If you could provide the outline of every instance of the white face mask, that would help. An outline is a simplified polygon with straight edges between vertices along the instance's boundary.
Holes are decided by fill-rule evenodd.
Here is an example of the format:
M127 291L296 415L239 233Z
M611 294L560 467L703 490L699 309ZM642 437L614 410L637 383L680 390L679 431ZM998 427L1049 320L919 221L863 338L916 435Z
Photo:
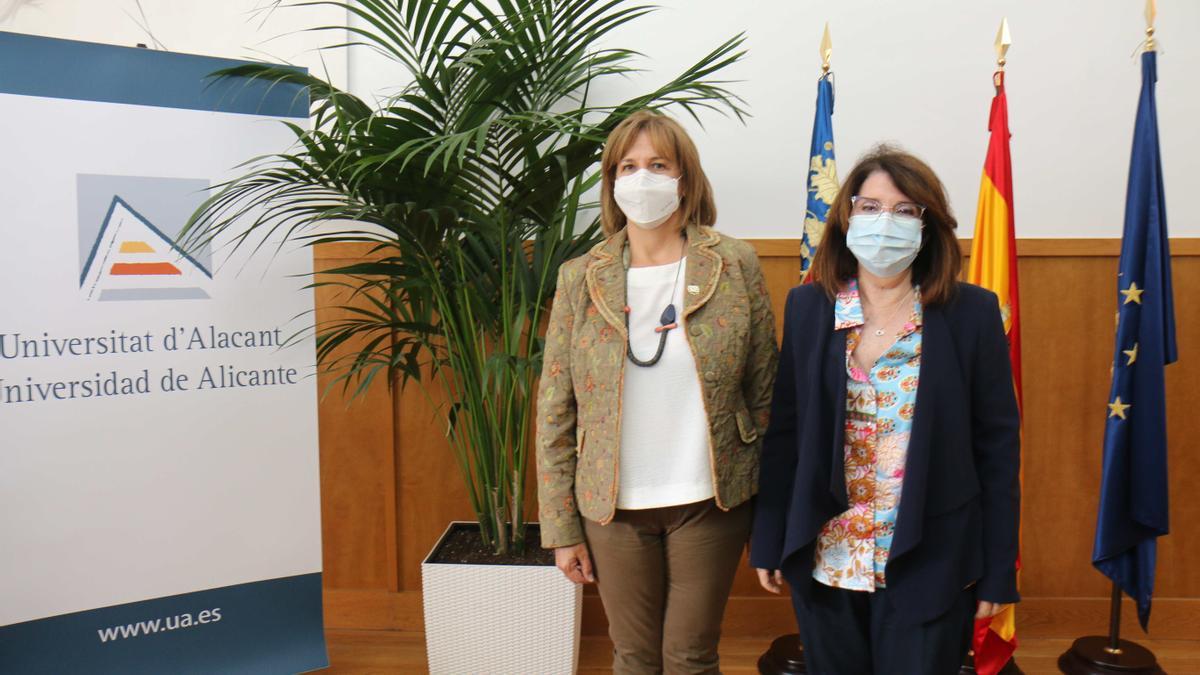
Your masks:
M631 175L622 176L615 181L613 194L617 204L630 222L644 229L654 229L666 222L679 207L678 178L652 173L646 169L641 169Z

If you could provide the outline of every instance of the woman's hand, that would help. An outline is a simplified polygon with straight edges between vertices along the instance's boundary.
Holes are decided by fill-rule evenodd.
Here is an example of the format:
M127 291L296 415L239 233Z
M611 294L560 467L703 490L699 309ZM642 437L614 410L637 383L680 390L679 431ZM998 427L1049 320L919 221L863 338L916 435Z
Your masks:
M782 594L783 578L780 570L776 570L756 569L759 582L762 588L773 594Z
M1008 605L999 603L995 603L987 601L979 601L977 611L974 619L979 620L991 618L997 615Z
M556 567L571 581L581 585L595 582L592 564L586 544L581 543L575 545L562 547L554 549Z

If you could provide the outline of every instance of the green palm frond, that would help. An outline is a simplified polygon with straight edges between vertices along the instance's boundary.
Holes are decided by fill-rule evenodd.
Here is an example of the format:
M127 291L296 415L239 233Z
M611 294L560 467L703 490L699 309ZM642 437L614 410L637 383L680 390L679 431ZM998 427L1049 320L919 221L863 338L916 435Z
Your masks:
M588 96L597 83L635 74L639 52L606 45L613 32L655 11L654 6L626 0L314 0L292 4L338 7L357 19L354 26L317 26L312 31L340 31L349 38L327 48L366 47L402 65L411 79L398 93L373 105L310 74L274 65L244 65L221 72L218 76L302 87L311 101L311 127L289 126L296 142L288 151L247 161L245 174L215 189L184 232L190 246L216 242L228 247L359 242L373 245L367 260L324 271L314 286L333 286L346 294L338 319L315 326L318 360L346 393L359 394L379 380L402 385L412 382L446 395L440 412L486 541L501 551L524 540L523 498L533 389L543 350L538 334L561 263L583 253L600 238L597 207L586 200L600 181L595 169L608 133L635 110L669 108L696 119L711 111L741 119L747 114L742 102L717 75L744 56L742 35L729 39L657 89L614 105L594 104Z

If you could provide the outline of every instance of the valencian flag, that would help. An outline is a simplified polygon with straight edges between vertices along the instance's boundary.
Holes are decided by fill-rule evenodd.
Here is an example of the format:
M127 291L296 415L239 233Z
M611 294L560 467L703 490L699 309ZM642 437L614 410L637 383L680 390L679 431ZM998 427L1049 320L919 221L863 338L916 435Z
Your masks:
M1004 71L994 75L996 93L992 101L989 123L990 139L981 184L969 269L968 281L993 291L998 296L1008 341L1016 394L1020 406L1022 398L1017 264L1013 201L1013 191L1007 106L1004 84ZM993 675L1001 670L1011 657L1017 645L1014 606L1010 605L995 617L977 622L974 638L975 668L982 675Z
M831 73L826 73L818 81L818 92L810 152L810 163L807 185L807 206L801 245L801 279L807 282L811 263L823 236L827 215L838 189L834 150L832 123L834 96Z
M1142 55L1142 86L1135 126L1117 288L1117 334L1105 432L1100 504L1092 558L1094 566L1137 602L1139 623L1147 630L1155 577L1156 537L1168 534L1168 482L1164 366L1177 360L1170 259L1155 104L1156 52L1148 51Z

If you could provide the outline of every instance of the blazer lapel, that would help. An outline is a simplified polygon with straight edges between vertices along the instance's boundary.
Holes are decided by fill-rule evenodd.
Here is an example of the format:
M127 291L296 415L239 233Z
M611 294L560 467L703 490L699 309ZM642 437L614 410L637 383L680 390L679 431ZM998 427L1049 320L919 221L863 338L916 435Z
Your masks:
M710 249L721 239L712 229L689 226L688 231L688 247L685 277L685 286L683 317L689 316L700 308L711 298L717 288L723 266L722 257Z
M585 278L590 297L600 314L624 338L628 338L624 316L626 284L626 278L622 262L622 254L627 237L626 232L622 229L593 248L589 254L593 257L586 269Z
M829 341L821 367L826 390L820 393L824 396L832 396L834 421L830 459L829 489L832 497L839 508L839 513L849 509L849 502L845 480L845 415L848 377L846 365L847 330L836 330ZM827 322L827 326L832 327L834 322L832 304L830 310L821 320Z
M586 281L590 297L602 316L623 337L627 337L624 315L626 282L622 258L627 239L627 232L623 229L593 248L590 253L593 259L586 268ZM721 239L712 229L692 226L688 228L688 243L685 279L685 305L681 316L687 317L705 304L716 291L723 268L722 257L710 249Z

